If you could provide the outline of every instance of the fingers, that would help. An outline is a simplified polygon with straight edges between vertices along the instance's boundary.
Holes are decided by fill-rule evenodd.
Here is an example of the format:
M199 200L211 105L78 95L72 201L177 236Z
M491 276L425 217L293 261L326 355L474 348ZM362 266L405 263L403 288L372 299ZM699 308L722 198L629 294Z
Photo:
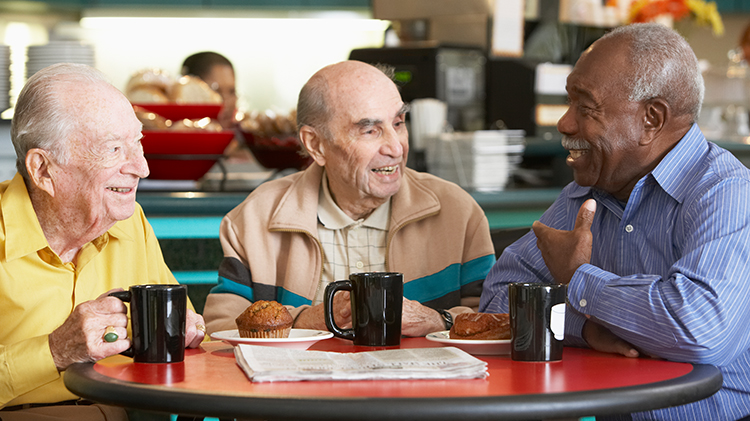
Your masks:
M608 329L589 319L584 324L582 332L583 338L591 348L598 351L619 354L628 357L635 358L639 356L639 352L630 344L614 334Z
M186 318L186 329L185 344L186 348L194 348L198 347L205 337L205 322L202 316L189 309L188 308Z
M124 289L122 288L113 288L115 289L110 289L110 290L100 295L97 299L100 299L108 296L110 293L115 292L124 291Z
M113 314L118 313L126 314L127 308L123 302L120 299L104 295L93 301L88 302L92 311L98 314Z
M538 238L540 237L540 233L542 233L547 229L549 229L549 227L537 220L538 221L534 221L532 225L532 229L537 237Z
M593 220L596 210L596 201L593 199L587 199L582 205L579 210L576 221L575 226L575 230L581 229L590 231Z

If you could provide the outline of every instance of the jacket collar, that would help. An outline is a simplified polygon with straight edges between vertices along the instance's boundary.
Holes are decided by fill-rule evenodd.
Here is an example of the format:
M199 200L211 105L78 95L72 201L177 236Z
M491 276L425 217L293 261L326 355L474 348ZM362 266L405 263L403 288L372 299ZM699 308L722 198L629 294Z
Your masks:
M270 231L279 230L289 231L300 230L317 238L317 214L318 198L323 170L319 165L314 163L298 176L293 179L290 186L277 205L270 220L269 227ZM434 193L418 182L416 172L407 168L404 172L400 189L392 198L390 227L391 231L409 222L437 213L440 209L440 202Z

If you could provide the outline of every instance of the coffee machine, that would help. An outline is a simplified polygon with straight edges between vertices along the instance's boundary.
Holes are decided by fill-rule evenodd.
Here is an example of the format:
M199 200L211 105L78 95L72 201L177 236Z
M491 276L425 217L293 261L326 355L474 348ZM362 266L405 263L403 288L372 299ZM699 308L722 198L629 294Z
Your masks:
M471 131L485 128L485 54L481 49L469 47L436 46L434 47L416 47L368 48L352 50L349 58L372 64L382 64L392 66L395 71L395 80L400 89L402 99L406 102L422 98L434 98L446 103L448 112L447 120L455 131Z

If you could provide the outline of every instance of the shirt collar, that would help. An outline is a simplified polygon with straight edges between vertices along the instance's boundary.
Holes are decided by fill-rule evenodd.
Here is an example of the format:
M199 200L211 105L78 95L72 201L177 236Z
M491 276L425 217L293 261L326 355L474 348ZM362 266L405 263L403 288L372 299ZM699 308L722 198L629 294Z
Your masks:
M693 184L693 177L698 170L704 157L708 152L708 144L698 125L694 123L689 130L675 146L646 177L651 176L661 187L664 191L676 200L681 203ZM583 197L591 192L592 187L583 187L576 184L571 190L570 197Z
M705 157L709 150L708 143L695 122L690 129L668 154L664 158L651 173L656 181L665 192L681 203L695 184L694 177L702 165Z
M5 245L5 256L9 261L38 251L47 247L48 244L36 215L23 179L20 175L16 174L7 187L0 200L0 206L2 210L2 216L6 238Z
M321 178L321 187L319 191L318 212L318 219L327 229L336 230L344 228L359 223L349 217L335 202L330 192L328 185L325 169ZM361 224L367 227L383 230L387 230L390 208L390 200L389 200L374 210Z
M5 246L5 256L8 261L37 252L49 246L31 202L28 191L22 177L17 173L11 181L0 199L0 208L2 212L2 220L6 237ZM92 242L99 250L105 247L110 237L132 241L133 237L126 232L120 227L120 221L109 230Z

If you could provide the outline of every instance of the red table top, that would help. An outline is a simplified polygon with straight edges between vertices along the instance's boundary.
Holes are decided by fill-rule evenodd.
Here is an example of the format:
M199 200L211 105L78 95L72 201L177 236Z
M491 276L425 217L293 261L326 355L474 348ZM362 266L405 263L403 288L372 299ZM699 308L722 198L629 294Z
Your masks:
M95 363L73 364L64 374L65 385L75 394L104 403L160 412L227 418L280 419L342 421L382 421L386 420L449 421L464 419L503 421L617 414L680 405L708 397L722 387L722 373L713 366L671 362L645 358L632 359L585 349L565 348L562 361L545 363L513 362L509 356L480 356L488 365L489 377L482 379L458 380L391 380L252 383L236 363L232 347L221 342L206 342L200 349L186 350L185 362L169 364L137 364L122 356L111 357ZM344 352L359 352L377 348L355 347L350 341L332 338L314 344L312 350ZM421 338L403 338L401 348L444 346Z
M95 364L93 369L104 376L122 381L150 385L159 385L196 392L203 391L215 394L310 398L345 397L393 397L404 398L477 397L573 392L643 385L678 378L691 372L694 367L690 364L643 358L629 358L578 348L564 348L563 361L542 363L512 361L509 356L478 356L488 363L488 377L484 379L456 380L414 380L338 381L252 383L236 363L232 347L221 342L206 342L200 349L186 350L185 363L167 364L135 364L131 359L120 356L110 357ZM314 344L311 350L350 352L373 350L373 348L353 346L350 341L332 338ZM421 338L403 338L401 348L444 346Z

